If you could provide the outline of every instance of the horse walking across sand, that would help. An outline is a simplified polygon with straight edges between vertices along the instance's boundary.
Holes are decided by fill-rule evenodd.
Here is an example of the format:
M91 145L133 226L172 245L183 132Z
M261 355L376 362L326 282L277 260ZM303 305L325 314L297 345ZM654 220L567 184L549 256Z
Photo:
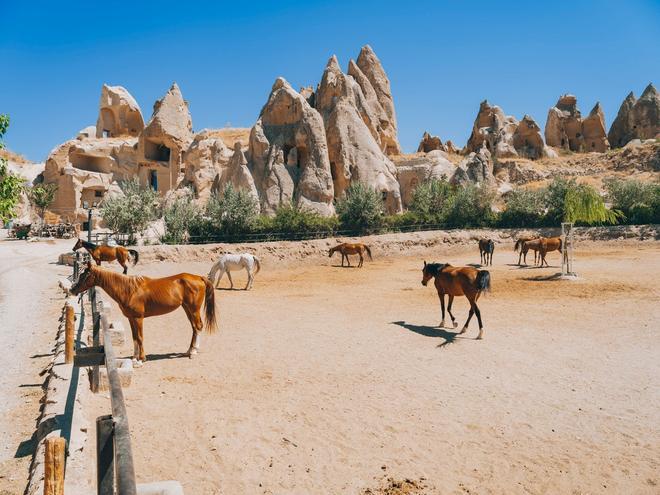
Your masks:
M488 266L488 265L492 266L492 257L494 252L495 244L492 239L480 239L478 243L480 252L480 264L483 265Z
M329 257L332 257L335 252L338 251L342 254L342 268L344 265L344 258L348 262L348 266L351 267L350 260L347 255L359 255L359 261L358 268L362 267L364 259L363 254L365 251L371 260L373 260L370 249L367 245L360 243L343 243L329 249Z
M519 256L518 265L521 266L521 259L525 260L524 261L525 265L527 265L526 258L527 253L531 248L534 252L534 264L538 263L537 262L537 257L539 247L540 249L540 244L531 244L526 247L525 244L538 239L538 237L524 237L517 239L517 240L514 246L514 252L519 252Z
M219 259L212 267L207 277L213 284L218 271L219 275L215 284L217 289L221 280L226 272L230 282L231 289L233 289L233 281L231 275L231 271L246 269L248 276L248 281L245 290L248 290L252 288L254 277L260 270L260 262L257 256L247 253L241 254L224 254Z
M87 250L98 266L100 266L102 261L110 262L116 260L123 268L123 273L127 275L128 267L128 262L131 258L133 262L133 266L135 266L139 260L139 253L135 250L131 249L127 249L121 246L117 246L99 245L79 239L78 240L73 248L73 252L81 248L85 248Z
M82 272L71 291L72 295L77 295L95 286L102 288L111 298L117 302L122 312L128 319L131 327L134 346L134 362L140 366L146 359L143 342L143 320L148 317L162 315L173 311L182 306L192 326L192 339L187 354L190 358L199 351L200 334L205 328L208 333L214 333L217 328L215 309L215 295L212 283L205 277L186 273L155 279L142 276L129 276L94 266L90 261L86 270ZM201 315L202 307L204 305L205 320L203 324Z
M451 311L453 301L455 296L465 296L471 305L467 320L459 334L465 333L473 314L476 314L479 326L479 332L477 339L483 339L483 327L481 315L477 302L481 294L490 290L490 273L485 270L478 270L472 267L454 267L449 264L433 263L428 264L424 260L422 285L426 286L430 279L434 277L434 282L441 304L442 320L439 326L444 328L445 322L445 309L444 296L448 294L448 305L447 310L452 321L453 327L457 328L457 323Z

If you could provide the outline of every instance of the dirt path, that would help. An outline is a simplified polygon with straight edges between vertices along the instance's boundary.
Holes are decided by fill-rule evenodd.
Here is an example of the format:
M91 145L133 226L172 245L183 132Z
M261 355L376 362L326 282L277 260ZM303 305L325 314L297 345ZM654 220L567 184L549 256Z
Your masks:
M39 411L39 400L42 396L40 372L48 362L57 327L57 321L63 300L56 287L57 277L71 270L51 263L57 260L57 255L67 249L62 242L50 242L28 243L24 241L6 241L0 241L0 348L4 352L0 362L0 414L4 420L0 424L0 494L18 494L24 491L33 448L31 438Z
M145 321L145 345L150 360L136 372L126 394L139 480L179 479L188 493L225 493L304 494L358 493L381 484L382 478L421 480L426 493L636 493L658 493L660 460L660 342L656 334L660 313L660 248L657 243L582 244L576 266L583 279L574 282L541 280L559 269L523 269L505 264L513 261L513 253L496 250L492 294L480 301L486 329L484 341L476 341L476 320L464 337L435 327L441 318L435 290L421 286L421 259L464 264L478 260L475 247L457 249L450 259L439 259L435 246L421 256L378 257L362 269L338 269L336 259L294 267L265 264L252 292L217 290L221 329L218 335L204 336L202 353L193 360L178 356L190 343L190 327L182 311ZM206 274L211 263L160 263L137 265L137 274L162 275L185 271ZM457 299L454 310L461 325L467 314L467 301ZM94 408L107 409L107 398L99 397ZM236 275L238 287L246 279Z

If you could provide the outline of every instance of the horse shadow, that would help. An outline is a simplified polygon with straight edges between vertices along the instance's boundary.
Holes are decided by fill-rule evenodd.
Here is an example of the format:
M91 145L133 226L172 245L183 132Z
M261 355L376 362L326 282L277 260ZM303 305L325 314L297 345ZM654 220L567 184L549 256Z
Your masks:
M522 280L529 281L557 281L561 279L562 274L560 273L554 273L556 274L548 275L541 275L529 277L526 277Z
M346 265L342 266L341 264L334 264L329 266L336 268L357 268L357 265Z
M479 263L468 263L468 267L469 266L476 268L480 268L488 265L483 265Z
M189 358L188 353L176 352L168 352L170 353L154 354L146 354L146 360L147 362L151 361L155 361L172 359Z
M441 348L453 343L457 340L465 337L459 337L459 334L455 332L449 332L441 328L424 325L417 325L405 322L406 321L395 321L390 323L399 326L405 329L426 337L436 338L437 336L445 340L436 347Z

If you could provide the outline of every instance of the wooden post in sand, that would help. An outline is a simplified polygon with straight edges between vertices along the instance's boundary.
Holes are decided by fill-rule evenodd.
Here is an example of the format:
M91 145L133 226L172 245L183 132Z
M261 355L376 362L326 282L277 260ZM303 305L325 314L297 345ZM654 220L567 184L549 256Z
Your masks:
M66 303L65 312L65 363L69 364L73 363L74 357L74 337L75 317L74 308L70 305Z
M64 495L65 452L65 448L66 442L64 438L60 437L50 437L45 440L44 489L44 495Z

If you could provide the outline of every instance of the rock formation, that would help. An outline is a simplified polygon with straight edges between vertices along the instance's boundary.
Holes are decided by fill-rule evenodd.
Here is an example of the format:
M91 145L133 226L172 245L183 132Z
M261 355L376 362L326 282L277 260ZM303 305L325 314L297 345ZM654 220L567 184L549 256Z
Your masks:
M191 187L196 197L202 205L208 201L211 194L213 186L217 182L224 169L228 164L232 155L231 151L214 131L205 129L197 134L183 156L183 161L185 165L185 175L180 187Z
M455 146L451 140L447 140L445 144L446 151L449 153L457 154L461 151L459 149L455 147Z
M235 143L233 154L226 168L220 176L218 181L213 185L217 192L222 193L229 184L236 189L241 189L246 191L258 202L259 198L255 183L251 173L249 169L247 160L239 142Z
M192 130L192 123L188 107L177 84L173 83L168 92L154 104L153 114L149 122L139 137L138 152L140 163L138 174L141 184L151 186L162 194L177 187L182 171L182 154L188 147L193 139Z
M506 116L499 106L491 106L487 100L481 102L478 114L473 125L473 128L466 147L467 152L478 152L483 146L497 158L518 156L513 145L513 135L518 125L517 120L511 116Z
M416 187L423 182L432 179L442 179L451 180L457 170L457 166L448 159L446 153L440 150L433 150L422 156L405 157L401 156L396 158L397 174L401 190L402 201L404 206L408 207L412 199L412 195Z
M262 212L272 214L279 205L292 201L301 206L309 208L323 215L329 215L334 212L333 201L334 193L323 120L317 111L310 106L303 96L294 90L286 80L278 78L275 82L268 100L251 132L248 153L255 183L260 196Z
M622 104L608 134L608 140L613 147L621 147L626 145L630 141L634 139L652 139L657 137L660 133L660 96L653 85L649 84L638 101L631 91Z
M140 108L136 101L128 91L122 86L110 86L103 84L99 107L99 114L96 126L96 137L100 138L105 137L138 136L144 127L144 123Z
M355 68L358 68L370 83L375 93L377 100L384 111L385 119L380 121L380 133L383 150L388 154L400 154L400 147L397 136L397 127L396 114L389 80L384 70L380 61L369 45L365 45L361 50L354 68L349 67L349 73L360 85L364 94L369 98L370 91L367 86L356 73Z
M582 133L582 121L581 114L577 106L577 99L574 95L566 94L560 97L556 105L549 110L545 130L545 139L547 145L575 152L583 150L584 144Z
M586 118L582 122L582 136L584 143L584 150L587 151L603 152L609 149L609 143L607 139L604 113L600 104L601 103L597 103Z
M525 115L518 125L513 136L513 145L516 151L519 156L534 160L539 158L551 156L556 156L555 152L546 146L541 135L540 128L531 116Z
M341 197L352 181L357 181L369 186L382 194L387 210L392 213L400 212L402 207L399 184L396 179L396 167L381 149L362 116L360 110L365 110L366 99L361 87L353 77L343 73L335 56L329 59L316 95L316 107L323 117L328 146L328 152L336 197Z
M447 149L438 136L432 136L427 132L425 131L418 147L417 152L429 153L434 150L439 150L446 151Z
M494 182L493 170L494 170L491 154L485 144L476 152L472 152L459 164L455 173L452 178L452 182L458 184L464 184L469 182L478 183L490 183Z

